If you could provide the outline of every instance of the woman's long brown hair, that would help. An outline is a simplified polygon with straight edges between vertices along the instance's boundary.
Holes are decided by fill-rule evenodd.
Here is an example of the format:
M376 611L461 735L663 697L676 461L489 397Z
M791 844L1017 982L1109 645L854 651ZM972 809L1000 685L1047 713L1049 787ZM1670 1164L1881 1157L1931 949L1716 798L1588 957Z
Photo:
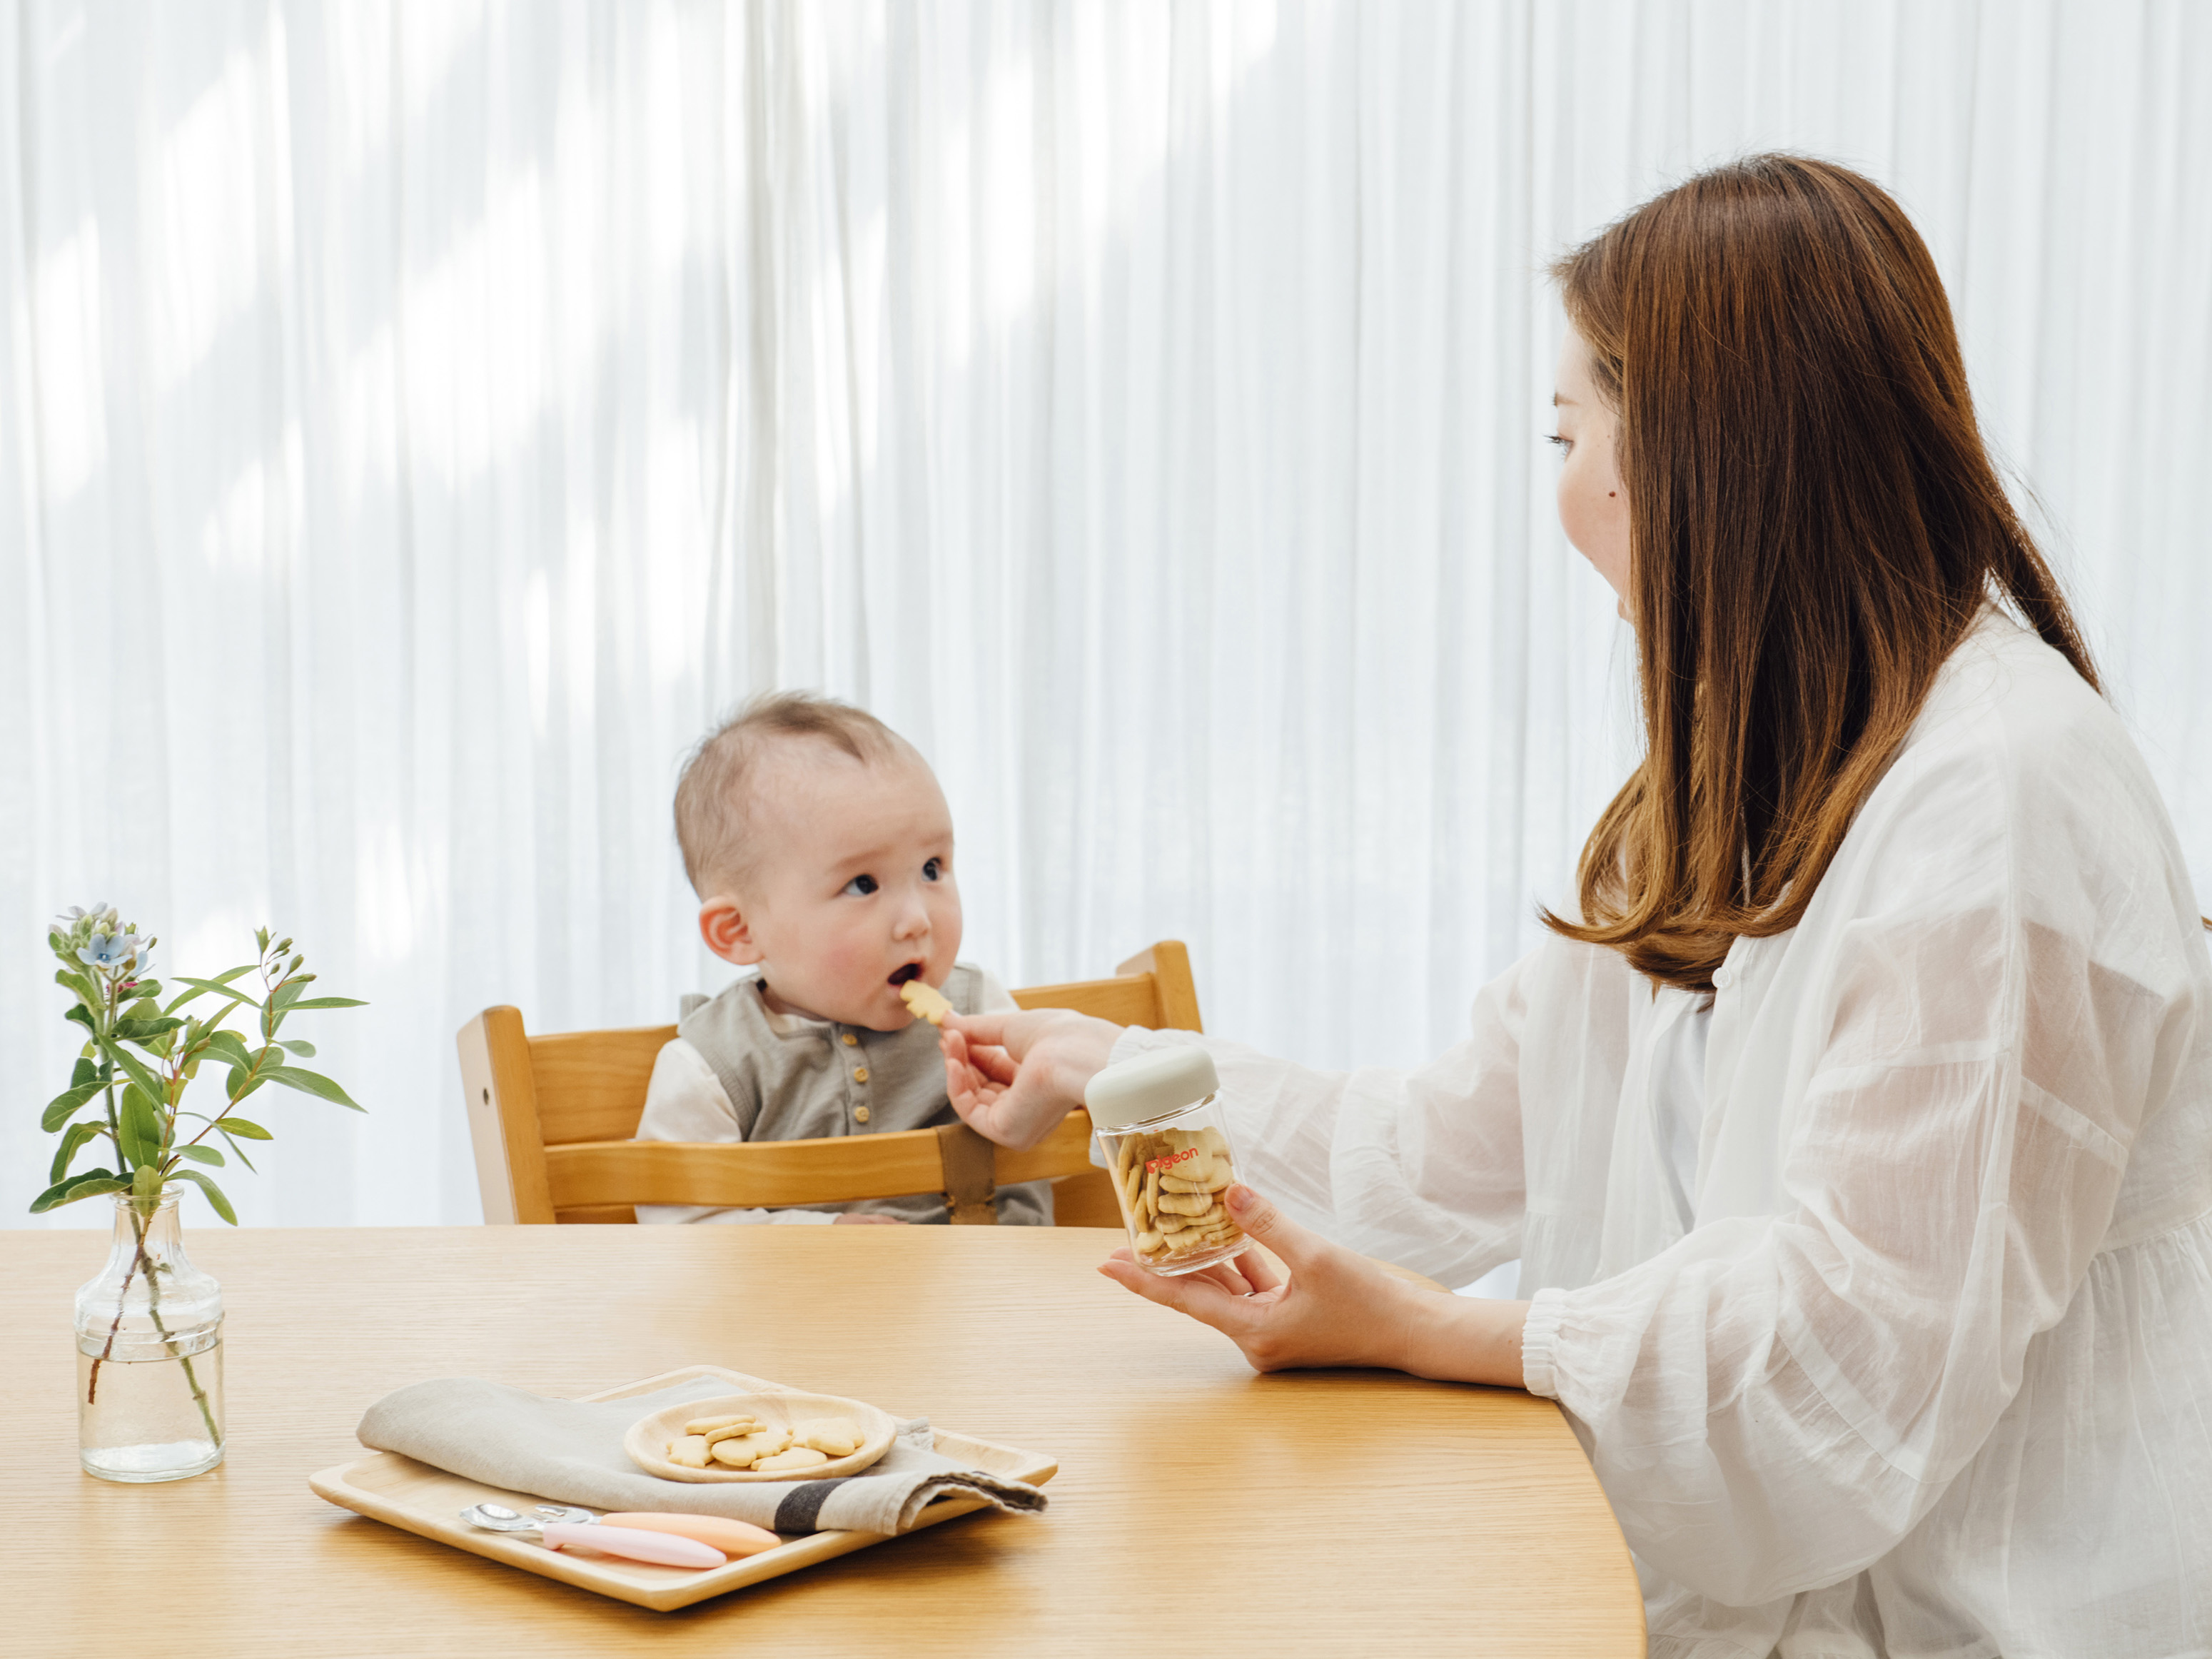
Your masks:
M2002 597L2094 688L2099 678L2057 581L2008 501L1978 431L1948 303L1929 252L1897 202L1867 178L1830 162L1764 154L1703 173L1639 207L1555 265L1569 319L1589 347L1600 392L1619 414L1618 468L1629 501L1632 590L1647 757L1598 821L1579 862L1580 922L1545 913L1555 932L1615 949L1653 980L1704 991L1737 935L1771 936L1796 926L1857 812L1904 739L1939 670L1990 596Z

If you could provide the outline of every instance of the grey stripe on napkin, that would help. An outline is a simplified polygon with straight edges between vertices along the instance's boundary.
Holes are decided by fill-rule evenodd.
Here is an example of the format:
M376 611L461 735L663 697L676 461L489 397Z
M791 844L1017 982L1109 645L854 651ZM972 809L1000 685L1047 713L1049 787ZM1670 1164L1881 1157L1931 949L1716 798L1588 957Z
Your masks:
M397 1390L370 1407L357 1431L360 1442L505 1490L609 1511L698 1513L741 1520L777 1531L855 1530L892 1535L912 1528L925 1506L939 1498L978 1498L1012 1513L1038 1513L1048 1500L1036 1487L962 1466L934 1451L927 1419L908 1419L886 1456L860 1475L816 1482L683 1483L649 1475L630 1461L622 1443L630 1425L668 1406L730 1394L727 1380L702 1376L651 1394L600 1402L554 1400L483 1380L458 1378L421 1382Z

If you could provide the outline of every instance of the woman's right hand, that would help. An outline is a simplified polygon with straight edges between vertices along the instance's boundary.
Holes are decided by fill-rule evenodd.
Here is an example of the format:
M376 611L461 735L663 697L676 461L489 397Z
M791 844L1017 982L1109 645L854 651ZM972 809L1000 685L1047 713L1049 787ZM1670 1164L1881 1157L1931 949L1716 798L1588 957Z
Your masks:
M1082 1100L1089 1079L1108 1064L1122 1027L1060 1009L964 1016L951 1012L944 1017L939 1040L946 1066L949 1098L959 1117L989 1139L1018 1151L1037 1144Z

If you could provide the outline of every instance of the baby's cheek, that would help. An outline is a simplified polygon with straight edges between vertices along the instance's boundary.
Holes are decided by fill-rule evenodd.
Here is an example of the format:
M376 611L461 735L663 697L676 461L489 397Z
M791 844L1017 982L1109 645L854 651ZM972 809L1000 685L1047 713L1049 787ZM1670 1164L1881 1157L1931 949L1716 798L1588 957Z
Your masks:
M883 951L880 941L862 938L848 938L836 942L829 958L832 971L844 981L872 980L881 975Z
M948 878L942 895L933 895L930 905L932 932L931 955L948 962L957 954L962 940L963 921L962 909L957 889L951 887Z

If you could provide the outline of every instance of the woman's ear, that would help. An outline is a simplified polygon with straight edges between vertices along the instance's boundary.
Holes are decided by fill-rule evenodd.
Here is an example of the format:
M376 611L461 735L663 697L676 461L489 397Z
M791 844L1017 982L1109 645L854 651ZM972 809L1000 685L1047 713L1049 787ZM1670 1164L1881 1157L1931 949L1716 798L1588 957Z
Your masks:
M764 954L754 939L750 923L734 898L720 893L708 899L701 907L698 919L701 936L707 947L719 957L741 966L755 965L764 960Z

